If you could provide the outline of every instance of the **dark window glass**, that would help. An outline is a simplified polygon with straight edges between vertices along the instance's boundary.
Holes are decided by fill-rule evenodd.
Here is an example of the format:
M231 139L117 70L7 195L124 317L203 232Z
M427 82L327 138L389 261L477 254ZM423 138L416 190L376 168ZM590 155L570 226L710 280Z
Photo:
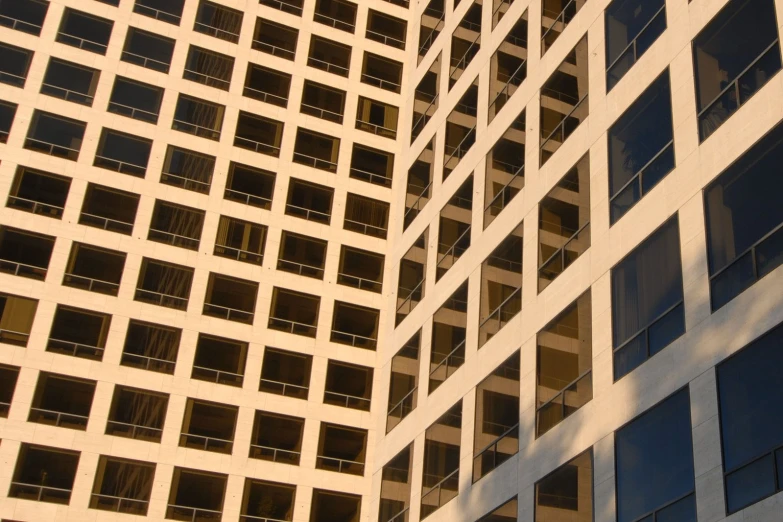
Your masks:
M156 466L152 463L101 456L98 465L89 506L90 508L142 516L147 514Z
M6 143L14 120L17 108L18 105L0 100L0 143Z
M117 76L115 80L108 107L107 112L117 114L153 124L157 122L164 90L158 87Z
M110 129L104 128L102 132L94 162L95 166L138 177L144 177L149 159L152 144L151 140L142 138Z
M615 443L617 503L617 522L630 522L639 520L644 516L661 510L657 520L675 520L679 522L696 522L695 490L689 390L685 388L648 410L615 433ZM664 518L669 514L668 509L676 510L679 516ZM662 508L681 498L680 502L664 510Z
M675 167L675 157L671 100L669 74L668 69L656 79L610 128L608 136L610 199L610 220L613 225L667 175Z
M298 30L260 18L257 18L252 45L253 49L289 60L294 60L298 41Z
M210 35L211 36L234 43L238 42L241 29L243 14L242 12L211 2L207 0L202 0L199 5L194 26L194 31Z
M352 47L313 35L311 39L308 57L307 65L331 73L345 77L348 77Z
M42 446L35 446L23 442L20 448L8 496L19 499L68 505L70 501L80 456L80 452L70 451Z
M576 457L535 484L535 522L555 522L565 520L592 520L593 502L593 462L592 449L589 450Z
M99 54L105 55L112 31L114 22L109 20L69 8L66 8L63 14L58 32L55 41Z
M719 401L727 507L728 512L732 513L750 505L780 490L783 486L780 480L783 467L783 389L780 385L780 375L783 370L783 324L778 326L743 349L717 367Z
M191 45L187 56L183 78L192 81L223 90L228 91L230 86L230 82L233 71L234 63L234 58L229 56L214 52Z
M48 10L49 4L49 0L0 0L0 25L34 35L39 36Z
M36 110L33 115L25 142L24 148L74 161L78 159L80 149L86 126L83 122Z
M70 188L71 178L61 176L51 173L28 168L20 165L16 171L7 202L7 206L21 210L58 219L62 217L63 211Z
M291 80L291 75L251 63L249 63L246 75L243 93L244 96L282 107L286 107L289 96Z
M220 138L225 107L221 105L180 94L177 102L172 125L172 129L202 137L216 141Z
M232 162L230 163L224 198L230 200L245 204L262 208L267 210L271 209L272 197L275 181L275 174L272 172Z
M612 284L612 311L614 358L614 379L619 379L659 352L684 333L685 325L678 217L674 216L638 246L611 270Z
M33 55L33 51L5 43L0 42L0 52L4 56L0 63L0 82L20 88L24 87Z
M92 105L95 92L100 74L100 71L71 62L51 57L41 87L41 93L88 106Z
M130 26L126 39L123 51L120 60L130 63L161 72L168 73L174 49L175 43L173 39L168 38Z
M760 140L704 190L705 215L711 289L712 309L717 310L767 274L783 263L783 207L779 197L783 188L783 177L779 172L779 166L783 160L783 124L780 124Z
M143 258L136 289L134 300L186 311L194 272L193 268L173 264L148 258Z
M241 148L268 155L278 157L280 153L282 136L284 127L284 123L279 121L259 116L248 112L240 111L234 138L234 145Z
M665 0L614 0L605 10L606 40L607 90L611 90L667 28L665 6Z
M738 108L746 102L781 69L781 57L775 11L774 0L731 0L693 40L693 52L700 139L704 140L726 121Z
M132 232L139 200L139 195L92 183L88 184L79 220L80 224L99 228L128 235Z
M185 0L135 0L133 11L135 12L170 24L179 25L181 18Z
M216 161L215 157L186 149L169 145L165 157L161 175L160 182L205 194L209 193L213 173Z

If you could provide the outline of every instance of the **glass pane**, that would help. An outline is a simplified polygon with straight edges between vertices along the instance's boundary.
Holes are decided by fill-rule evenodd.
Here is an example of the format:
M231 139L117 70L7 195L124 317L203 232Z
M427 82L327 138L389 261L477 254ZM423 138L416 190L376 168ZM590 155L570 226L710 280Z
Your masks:
M770 454L726 476L727 509L731 513L743 508L775 492L775 474L773 466L773 456Z
M756 259L758 274L759 278L764 277L780 265L783 264L783 228L780 228L779 230L759 244L756 250Z
M748 252L711 281L711 287L712 309L716 311L754 283L756 279L753 270L753 261L751 253Z
M638 336L628 343L622 348L614 353L614 377L615 381L619 379L646 361L647 357L647 353L646 332L641 332Z
M652 356L659 352L680 336L685 332L684 304L680 304L651 326L648 331L649 347L649 356Z
M695 495L693 494L657 512L655 516L655 522L697 522Z

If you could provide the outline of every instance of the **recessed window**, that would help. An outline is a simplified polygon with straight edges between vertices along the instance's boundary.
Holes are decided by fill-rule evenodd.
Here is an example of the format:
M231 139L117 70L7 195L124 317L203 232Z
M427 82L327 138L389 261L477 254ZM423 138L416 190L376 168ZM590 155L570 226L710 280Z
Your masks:
M432 393L460 368L465 362L465 351L467 319L468 285L466 281L457 288L436 311L432 317L432 331L431 350L429 366L429 375L428 394Z
M55 312L46 348L48 352L56 353L98 361L102 360L111 324L112 316L100 312L84 309L58 305Z
M294 61L298 40L298 30L261 18L257 18L252 43L252 48L259 51L288 60Z
M185 0L135 0L133 12L175 25L179 26L183 10Z
M198 470L175 467L172 477L167 509L165 518L184 521L205 520L221 519L224 504L226 487L228 476L224 474L210 473Z
M151 496L156 465L152 463L103 456L99 458L89 508L135 515L146 516Z
M37 309L38 302L37 300L10 294L0 293L0 343L24 347L27 345L33 322Z
M413 164L409 167L407 175L405 199L405 212L403 218L403 230L406 230L429 201L431 196L431 190L433 178L433 166L434 158L433 147L434 137L428 144Z
M479 347L481 347L493 337L520 312L522 305L523 265L523 236L524 226L521 222L490 254L481 264L481 297L479 313Z
M646 52L667 28L665 0L614 0L605 10L606 41L607 91L611 90Z
M444 160L442 174L442 179L445 180L457 166L465 155L470 151L476 140L478 92L478 76L473 83L465 92L447 118L445 124Z
M357 9L357 5L351 2L344 0L317 0L314 15L314 21L320 23L333 27L336 29L352 33L354 33Z
M430 0L422 14L420 20L419 28L418 53L417 61L420 63L425 56L445 26L445 11L444 0Z
M86 124L80 121L37 110L35 109L24 144L24 148L45 154L74 161L78 159L84 135Z
M4 226L0 226L0 273L4 273L43 281L46 276L56 237L32 233L28 231Z
M613 225L663 179L675 166L675 153L669 72L667 68L640 96L610 128L608 134L610 198L610 220Z
M592 520L593 514L593 458L591 448L557 469L536 483L535 488L535 522L555 522L565 519ZM658 519L664 521L670 519L664 517L662 512ZM674 517L670 520L685 520Z
M778 192L783 186L783 180L777 173L779 161L783 161L783 125L778 125L723 172L704 191L705 218L712 310L716 311L783 263L781 241L783 234L783 209L777 196Z
M80 452L59 449L22 443L19 452L8 495L10 497L26 500L68 505L70 501L80 457Z
M388 433L401 422L410 413L417 407L418 379L420 364L421 329L419 330L397 352L392 359L387 412L386 431Z
M337 123L342 123L345 104L345 99L346 93L341 90L332 88L309 80L305 80L302 92L302 100L300 108L300 112L305 114Z
M125 265L126 253L117 251L106 249L83 243L73 242L71 252L66 266L62 285L77 288L88 291L114 296L118 294L120 283Z
M365 51L363 59L361 82L396 93L400 92L403 73L403 64Z
M290 90L291 80L292 75L251 63L249 63L247 70L243 92L243 96L247 97L281 107L287 107Z
M307 400L309 392L309 387L312 362L312 356L287 351L274 348L266 347L264 353L259 391Z
M320 303L320 297L313 295L282 288L274 287L273 292L268 327L271 329L314 338L316 334Z
M162 433L167 410L169 395L123 386L116 386L110 407L105 434L110 435L157 443L161 441Z
M220 216L213 254L217 256L228 258L247 263L261 265L263 261L267 231L267 226L225 216Z
M726 501L728 513L734 513L780 491L783 486L780 480L783 464L781 413L781 400L783 396L779 381L780 370L783 366L783 353L780 348L783 337L783 328L780 324L716 367Z
M296 163L306 165L318 169L333 172L337 172L340 144L340 139L330 136L305 129L298 128L294 147L293 160ZM303 112L305 107L303 103Z
M478 54L481 44L481 18L482 4L474 1L452 34L451 41L451 55L449 71L450 72L448 86L450 90L459 79L474 57Z
M260 4L297 16L302 16L303 0L259 0Z
M86 431L96 385L96 381L73 378L69 376L41 372L39 375L28 418L28 422Z
M36 36L40 35L42 26L46 17L49 5L49 0L0 0L0 25Z
M428 237L429 228L427 228L416 240L400 260L398 271L398 277L395 326L399 325L412 311L425 296L425 285L427 261Z
M280 270L318 279L323 279L327 248L328 242L311 237L283 231L281 236L277 267Z
M173 53L175 45L175 40L161 36L157 34L139 29L131 26L128 31L122 54L120 60L159 72L168 73L170 68Z
M325 423L322 421L316 459L316 469L356 475L364 475L367 443L367 430Z
M379 310L343 302L335 301L331 334L330 338L332 342L348 345L359 348L375 350L377 346L377 342L380 314Z
M221 132L225 107L221 105L180 94L177 102L172 125L172 129L217 141L219 140Z
M542 20L541 55L543 56L546 52L554 43L574 18L584 4L584 2L572 2L568 0L542 0Z
M696 510L691 412L689 390L685 388L667 398L615 432L615 468L617 522L630 522L640 520L645 516L658 520L696 521Z
M382 470L381 487L379 502L379 522L387 522L407 519L407 513L410 508L412 487L412 443L407 446L388 462L384 466Z
M485 230L523 189L525 185L525 161L526 139L525 125L526 121L526 112L524 108L499 139L493 145L486 157L485 193L484 198L483 226Z
M199 333L192 371L191 378L221 384L238 387L242 386L245 370L248 347L248 343Z
M246 324L253 324L258 288L257 282L237 278L210 272L208 284L204 301L203 314Z
M516 496L481 518L478 522L517 522L518 506L518 500ZM505 1L501 1L501 6L506 5ZM537 519L536 522L546 522ZM502 11L498 12L502 14Z
M192 268L143 257L135 294L134 300L186 311L189 298L194 269Z
M275 157L279 157L284 126L283 122L278 121L253 114L248 112L240 111L233 142L234 146L255 152L268 155Z
M361 496L342 493L325 490L315 489L313 491L312 503L309 522L330 522L336 520L343 522L359 522L361 510Z
M98 228L127 235L132 233L140 196L134 193L123 191L100 185L90 183L87 187L79 219L79 224Z
M185 64L185 68L183 74L184 79L203 84L212 87L227 91L229 90L234 64L234 58L223 54L211 51L191 45L189 49Z
M460 400L426 429L425 433L421 504L421 519L426 518L458 495L459 483L460 447L462 416L462 401Z
M413 106L413 113L411 123L411 144L415 141L437 110L439 105L439 81L441 70L442 53L439 53L415 88L414 95L412 102ZM432 149L428 144L427 148Z
M156 199L148 234L149 240L163 243L192 250L198 250L205 215L204 211Z
M356 120L356 128L368 132L387 138L395 139L397 134L398 108L388 104L360 96L359 97Z
M0 43L0 50L4 57L0 65L0 82L16 87L23 88L26 82L27 76L34 52L26 49L5 43Z
M331 217L331 210L334 193L334 189L328 187L299 180L295 178L291 178L289 182L288 195L286 205L285 214L328 225Z
M233 441L239 407L188 398L186 405L182 429L179 442L180 447L209 451L226 454L231 454L233 447Z
M41 93L83 105L92 106L95 93L100 75L100 71L71 62L55 58L50 58L41 87Z
M528 21L528 11L526 10L505 38L503 42L493 54L490 63L490 93L488 111L488 118L491 122L527 77L527 63L528 51L527 47ZM501 1L499 7L506 5L505 1ZM546 17L546 7L544 7L544 17Z
M365 197L350 193L348 193L346 198L345 215L343 229L382 239L386 239L388 226L389 212L389 204L385 202Z
M373 40L398 49L405 49L407 26L407 21L369 8L365 37L370 40Z
M22 166L18 166L12 183L7 202L7 206L13 208L52 218L61 219L71 183L71 178L29 168Z
M343 245L341 249L337 278L337 283L356 288L373 292L380 293L382 289L383 270L385 259L383 255Z
M66 7L62 17L55 41L105 56L112 31L114 22L110 20L92 15Z
M337 361L328 360L323 403L327 404L366 411L370 411L373 381L373 369L365 367Z
M301 456L303 433L305 420L301 418L278 414L269 413L257 410L255 414L253 429L251 437L249 457L264 460L293 465L299 465Z
M272 198L275 182L275 173L246 165L230 162L224 198L230 200L267 210L271 209Z
M354 143L352 152L350 169L349 174L351 178L358 179L374 184L389 188L391 187L394 167L394 154L376 149L356 143Z
M129 323L120 364L129 367L169 374L174 374L175 365L181 336L181 329L131 319Z
M238 43L242 24L243 16L242 11L235 10L207 0L202 0L199 4L194 26L194 31L212 36L227 41L234 43Z
M7 143L8 138L11 130L16 113L17 105L6 101L0 100L0 143Z
M307 65L339 76L348 77L352 50L350 46L345 45L312 34L310 41L310 46L308 56Z
M296 486L274 482L246 478L240 518L241 522L266 519L283 522L289 522L293 520L296 492Z
M107 128L103 128L93 164L98 167L137 177L145 177L153 141L148 139Z
M440 211L439 222L436 273L436 281L440 280L465 252L470 247L471 238L472 205L473 187L473 175L470 175L457 190Z
M8 418L9 411L11 406L19 373L20 368L14 366L0 365L0 418Z
M174 186L204 194L209 194L216 158L212 156L187 149L169 145L165 156L160 179L161 183Z
M108 107L107 112L124 116L153 124L157 123L163 95L163 89L149 84L139 82L118 76L115 80Z
M612 284L612 311L614 362L614 380L619 379L665 348L685 332L685 317L683 299L683 285L680 248L679 222L676 214L640 244L611 270ZM647 283L651 276L656 282L653 286Z

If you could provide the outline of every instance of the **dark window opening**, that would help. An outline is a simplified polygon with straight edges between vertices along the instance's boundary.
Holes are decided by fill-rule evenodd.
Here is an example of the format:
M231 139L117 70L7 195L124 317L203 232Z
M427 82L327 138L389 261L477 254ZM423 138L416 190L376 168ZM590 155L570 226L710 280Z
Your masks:
M208 284L204 301L203 314L246 324L252 324L254 317L258 287L258 283L215 273L210 273Z
M365 37L370 40L376 41L395 48L404 50L406 41L407 21L369 8L368 12L367 25Z
M351 286L358 289L381 293L383 278L383 271L385 260L383 255L343 245L341 251L337 277L337 283L342 285Z
M425 286L429 228L427 228L411 246L399 262L398 275L395 326L400 324L404 318L408 316L425 296Z
M216 161L216 157L174 146L168 145L160 178L161 183L174 186L204 194L209 194Z
M275 182L275 173L242 164L230 162L224 198L230 200L267 210L271 210L272 198Z
M223 474L209 473L197 470L175 467L173 473L167 509L165 518L175 520L187 522L211 520L219 520L222 516L226 487L228 476Z
M194 31L212 36L233 43L238 43L243 19L243 12L223 6L206 0L202 0L199 5L194 26Z
M280 153L284 123L242 111L240 111L233 142L234 146L275 157L278 157Z
M187 399L181 434L179 441L179 446L189 448L227 454L231 454L233 447L233 442L238 412L238 407L211 402L192 399Z
M129 323L120 364L126 366L173 375L176 362L181 335L181 329L161 325L132 320Z
M426 430L423 465L421 508L421 519L426 518L458 495L458 481L460 458L460 446L462 415L462 400L448 410Z
M388 59L365 51L363 59L361 81L364 83L375 86L382 89L397 93L400 92L403 73L403 64L397 61Z
M281 288L274 287L268 325L271 329L314 338L316 334L320 303L320 297Z
M215 242L214 255L252 264L262 265L263 261L267 231L267 226L221 215Z
M245 482L240 518L240 522L257 522L264 519L285 522L293 521L293 514L296 496L296 486L247 478Z
M49 0L0 0L0 25L36 36L39 36L48 10L49 4Z
M19 452L8 495L9 497L27 500L69 505L80 456L79 452L59 449L22 443Z
M189 49L183 74L184 79L223 90L228 91L230 86L231 77L233 73L234 61L233 57L222 54L191 45Z
M386 187L391 189L394 166L394 157L393 153L383 151L356 143L354 143L353 147L349 174L351 178L358 179L374 184Z
M194 269L192 268L143 257L135 294L134 300L151 304L182 310L186 310L189 298Z
M95 93L100 75L100 71L71 62L51 57L41 85L41 93L68 101L88 106L92 106Z
M22 166L18 166L12 184L6 206L20 210L61 220L71 184L71 178Z
M323 403L349 408L370 411L374 369L341 362L329 360L327 368L324 399Z
M356 128L383 137L395 139L397 135L397 129L399 108L382 102L359 96L356 120Z
M111 322L112 316L98 312L58 305L54 317L46 348L50 352L84 358L98 361L102 360Z
M93 164L98 167L129 175L143 178L145 176L153 141L143 138L104 127L101 134Z
M180 94L177 102L172 125L172 129L216 141L220 138L225 107L221 105L212 103Z
M338 301L335 301L330 342L345 344L358 348L375 350L377 346L377 341L380 315L380 311L374 309Z
M221 384L238 387L242 387L247 359L248 343L199 333L192 370L191 378Z
M321 426L316 463L316 469L356 475L364 475L367 438L367 430L346 427L322 422Z
M8 138L13 124L17 109L17 105L6 101L0 100L0 143L7 143Z
M405 202L405 212L403 218L403 230L406 230L416 217L430 200L433 177L434 149L433 145L434 137L421 153L415 162L409 167L406 185Z
M485 230L505 208L512 202L515 197L525 187L525 157L526 135L525 127L526 117L526 110L522 111L492 147L486 157L486 165L483 226Z
M55 41L105 56L112 31L114 22L110 20L92 15L66 7L63 14Z
M321 240L289 232L284 230L281 236L277 267L280 270L318 279L323 279L327 248L328 242Z
M517 90L527 77L527 64L528 52L527 45L528 23L528 14L526 10L492 56L490 63L490 92L488 112L488 118L490 122L494 120L495 116L500 112L510 98Z
M82 243L73 242L70 255L66 266L62 285L113 296L117 296L126 260L126 253L102 248Z
M314 15L314 21L347 32L353 33L355 29L355 25L357 10L357 5L351 2L344 0L317 0Z
M183 206L160 200L156 200L149 229L148 238L149 240L163 243L192 250L198 250L205 214L203 210Z
M0 365L0 418L8 418L9 411L11 406L20 369L20 368L13 366Z
M332 88L309 80L305 80L302 92L302 100L299 112L337 123L342 123L345 104L346 93L341 90Z
M256 411L252 435L251 437L249 458L252 458L293 465L299 465L301 454L304 425L305 420L301 418L269 413L261 411Z
M366 235L382 239L386 239L387 235L389 212L389 204L385 202L365 197L350 193L348 193L346 199L345 215L343 228Z
M314 489L313 491L312 504L309 522L330 522L334 521L347 522L359 522L361 510L361 497L357 495L352 495L324 490Z
M352 47L338 43L312 34L308 56L307 65L339 76L348 77L349 71Z
M667 28L665 0L614 0L605 10L607 85L607 92L611 90L627 73Z
M132 232L140 197L138 194L127 192L104 186L90 183L87 188L78 222L83 225L99 228L109 231L130 235Z
M0 231L0 272L43 281L46 276L55 241L54 237L36 234L24 230L1 226Z
M472 199L473 191L473 175L471 174L463 183L440 211L439 222L437 254L436 273L436 281L440 280L465 252L471 246Z
M159 20L163 22L179 26L182 14L185 0L135 0L133 12Z
M290 90L291 80L291 75L251 63L249 62L244 85L243 96L244 96L281 107L287 107Z
M536 522L554 522L571 518L589 520L593 515L593 463L592 449L590 449L576 457L536 483L535 488L535 504ZM664 517L658 520L666 520Z
M37 309L38 301L34 299L27 298L10 294L0 293L0 343L10 344L17 346L25 347L27 344Z
M318 169L327 171L333 173L337 171L340 143L340 139L331 136L300 128L298 128L294 147L293 160L296 163L306 165ZM303 100L303 110L305 106Z
M130 26L121 56L122 61L160 72L167 73L169 72L175 44L175 40L149 32Z
M328 225L331 217L331 209L334 193L334 189L328 187L299 180L295 178L291 178L289 182L288 194L286 203L285 214Z
M106 426L106 435L130 438L143 441L160 443L168 404L168 395L124 386L116 386L113 397Z
M78 430L86 431L96 386L96 381L73 378L68 376L41 372L39 376L27 421L42 424Z
M157 123L163 95L163 89L152 85L139 82L118 76L115 80L108 107L106 112L117 114L153 124Z
M258 51L273 55L284 59L294 61L298 39L298 30L284 25L275 23L262 18L257 18L252 43L252 48Z
M151 496L156 465L152 463L102 456L99 460L89 506L89 508L141 516L146 516Z
M24 144L24 148L45 154L74 161L78 159L86 126L83 122L36 110L33 115Z
M420 366L421 329L398 350L391 361L391 370L387 411L386 432L388 433L416 408L418 391L418 378Z
M34 52L29 50L6 43L0 43L0 50L3 54L4 59L0 63L0 82L16 87L23 88L25 84Z
M520 312L522 304L523 266L523 226L521 222L492 252L482 263L481 278L481 290L479 318L479 347L483 346Z
M310 376L312 364L312 356L266 347L264 353L259 391L307 400L309 393Z
M465 363L465 351L467 319L468 285L466 281L455 290L452 294L438 309L432 317L432 329L431 352L429 366L429 380L428 393L431 394Z

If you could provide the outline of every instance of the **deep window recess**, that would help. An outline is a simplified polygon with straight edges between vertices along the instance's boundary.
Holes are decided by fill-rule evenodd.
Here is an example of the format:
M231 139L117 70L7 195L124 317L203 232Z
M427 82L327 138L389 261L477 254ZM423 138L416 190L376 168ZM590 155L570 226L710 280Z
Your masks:
M342 493L325 490L313 489L312 505L309 522L330 522L338 520L342 522L359 522L361 510L361 496Z
M7 143L8 138L11 130L16 113L17 105L6 101L0 100L0 143Z
M473 190L473 175L470 175L457 190L440 211L438 238L436 272L436 281L440 280L470 246L471 241L472 202Z
M7 206L19 210L54 218L61 219L71 183L71 178L22 166L18 166L12 183L7 202Z
M399 109L394 106L368 98L359 96L356 120L356 128L383 137L395 139L397 135L397 129Z
M114 23L113 21L66 7L62 16L60 25L55 40L61 43L105 56L111 35Z
M685 332L685 317L683 299L683 283L680 250L679 222L676 214L640 244L611 270L612 286L612 311L614 362L614 381L619 379L665 348Z
M337 278L337 283L343 285L378 293L382 291L383 273L385 259L383 255L349 246L343 245L341 249Z
M35 109L24 144L24 148L45 154L74 161L78 159L86 126L83 122L41 111Z
M439 80L441 72L441 67L442 53L439 53L414 90L411 126L411 144L415 141L437 110L439 105ZM430 149L432 148L429 144L426 148Z
M693 52L700 140L705 140L745 103L781 69L781 54L773 0L731 0L693 40Z
M299 465L301 456L303 433L305 420L301 418L269 413L259 410L255 411L255 418L250 443L249 457L252 458L293 465Z
M59 449L22 443L19 452L8 495L10 497L19 499L69 505L81 452L63 450Z
M78 222L83 225L95 227L114 232L131 235L140 197L138 194L127 192L104 186L90 183L87 188Z
M112 316L94 311L58 305L53 320L46 348L46 351L98 361L102 360L111 322Z
M151 496L156 465L153 463L102 456L99 460L89 506L90 508L134 515L146 516Z
M517 117L495 143L486 156L486 167L483 221L483 228L487 228L525 186L526 112L524 108Z
M281 235L277 269L280 270L318 279L323 279L328 242L323 240L293 233L284 230Z
M536 437L541 436L590 401L593 397L592 382L592 319L591 294L588 290L554 319L537 334L536 417Z
M292 522L296 496L296 486L280 483L246 478L241 508L240 522L259 522L265 520L284 522Z
M113 296L117 296L126 260L126 253L117 251L106 249L83 243L73 242L70 255L66 266L62 285Z
M95 93L100 75L100 71L71 62L51 57L47 67L41 87L41 93L68 101L88 106L92 106Z
M392 186L392 179L394 167L394 154L376 149L356 143L354 143L352 152L350 169L349 174L351 178L357 179L389 188Z
M168 185L177 186L184 189L208 195L210 189L216 158L212 156L175 146L169 145L166 152L160 178L160 182Z
M628 522L651 519L656 520L675 520L679 522L696 522L696 513L694 469L690 401L688 388L684 388L667 398L615 432L615 451L617 522Z
M20 47L5 43L0 43L0 52L2 52L4 58L0 64L0 82L17 87L23 88L25 84L34 52Z
M37 309L38 301L36 300L10 294L0 293L0 343L9 344L24 347L27 345L33 322Z
M429 364L429 372L428 393L431 394L465 363L465 351L467 319L468 287L466 280L438 309L432 316L432 329L431 352Z
M516 351L479 384L476 389L476 419L474 429L473 472L473 483L485 476L509 459L519 451L519 415L520 399L519 395L520 371L520 352Z
M179 26L183 10L185 0L135 0L133 12L140 14L168 23Z
M344 0L317 0L314 15L314 21L344 31L354 33L357 10L357 4Z
M225 107L221 105L180 94L177 102L172 125L172 129L217 141L219 140L221 132Z
M344 77L348 77L351 57L352 47L338 43L331 40L313 35L311 41L308 56L307 65L318 69Z
M538 292L542 291L563 272L590 247L590 162L588 153L579 160L541 201L539 205L538 244Z
M303 0L259 0L260 4L297 16L302 16Z
M328 362L323 403L366 411L370 411L374 369L331 360Z
M332 88L309 80L305 80L302 92L302 100L299 112L337 123L342 123L345 104L346 93L341 90Z
M663 179L675 166L675 154L669 73L668 69L655 80L610 128L608 133L610 200L610 223L614 224Z
M28 422L43 424L84 431L86 430L96 387L96 381L79 379L68 376L41 372L39 374L28 418Z
M0 226L0 273L4 273L43 281L46 276L56 237L37 234L23 230L4 226Z
M191 45L189 49L183 74L184 79L223 90L228 91L234 66L234 58L223 54L211 51Z
M457 104L447 117L445 124L444 160L442 174L442 179L445 180L470 150L476 141L478 91L478 76L466 91Z
M0 26L2 26L21 31L35 36L39 36L48 10L49 4L49 0L0 0Z
M316 469L356 475L364 475L367 443L367 430L365 430L321 422L321 426L316 463Z
M429 227L417 239L401 259L399 265L396 304L395 326L399 325L412 311L425 296L425 290Z
M462 414L462 401L460 400L431 425L425 432L421 504L421 519L426 518L458 495Z
M255 115L244 111L240 111L235 132L233 144L238 147L274 157L278 157L280 153L284 123L279 121Z
M285 59L294 61L298 40L298 30L284 25L275 23L262 18L257 18L253 36L252 47L253 49Z
M193 268L173 264L149 258L143 258L134 297L134 300L186 311L189 298L191 285L194 272Z
M395 48L404 50L406 41L407 25L407 21L369 8L368 12L367 25L365 37L370 40L376 41Z
M583 37L541 88L540 131L540 165L544 165L557 151L589 115L588 54L588 42L586 36Z
M333 173L337 171L340 145L340 139L324 134L319 133L298 127L294 148L293 157L293 162Z
M361 82L396 93L400 92L403 74L403 64L397 61L385 58L381 56L367 52L364 52L363 58Z
M231 454L233 447L233 442L238 412L238 407L194 399L188 399L187 401L179 443L179 447L184 447L227 454Z
M156 124L161 106L163 94L163 89L152 85L117 76L114 85L106 112L117 114L149 123Z
M320 303L320 297L313 295L275 287L273 291L272 301L269 316L268 328L314 338L316 334Z
M330 341L359 348L376 350L380 314L379 310L343 302L335 301Z
M448 86L450 90L456 83L461 78L462 74L478 53L481 46L481 22L482 2L473 2L451 36L451 56L449 66L449 77Z
M230 200L267 210L271 210L272 198L275 182L275 173L242 164L230 162L224 198Z
M153 70L165 73L169 72L170 66L175 45L175 40L130 26L121 56L120 60Z
M222 516L226 487L228 476L223 474L209 473L199 470L175 467L172 478L171 486L165 518L174 520L191 522L196 521L220 520Z
M419 28L418 51L417 63L421 62L445 26L445 11L444 0L430 0L422 14L420 20Z
M605 9L606 43L607 91L611 90L625 75L667 28L665 0L615 0Z
M123 386L116 386L110 408L105 433L109 435L159 443L161 439L169 399L169 395Z
M137 177L145 177L152 146L152 140L147 139L107 128L103 128L101 134L93 164L98 167Z
M783 432L781 428L783 391L779 385L779 377L783 364L783 352L780 348L783 337L783 326L779 325L718 366L716 370L717 376L725 490L728 513L733 513L776 493L783 488Z
M492 252L483 262L481 266L481 289L479 321L479 347L481 347L494 336L520 312L522 305L523 264L523 223L520 223Z
M7 418L11 406L20 368L13 366L0 365L0 418Z
M213 254L217 256L233 259L242 262L259 265L263 264L265 245L267 234L267 226L226 216L220 216Z
M181 329L135 320L131 320L129 323L120 364L129 367L169 374L173 374L175 367L181 335Z
M413 164L409 167L407 177L405 199L405 212L403 218L403 231L407 228L430 200L433 179L434 149L433 145L434 137L427 145Z
M212 36L227 41L234 43L238 43L242 24L243 12L223 6L206 0L202 0L199 4L194 26L194 31Z
M348 193L346 199L345 215L343 228L352 231L382 239L386 239L387 235L389 212L389 204L385 202L365 197L350 193Z
M493 120L527 77L528 44L527 40L528 28L528 11L526 10L494 53L490 62L490 92L488 114L489 123ZM520 130L524 131L524 125Z
M418 379L420 368L420 357L421 329L398 350L391 361L391 370L387 411L386 432L388 433L417 407Z
M290 92L291 76L292 75L251 63L249 63L247 69L243 92L243 96L247 97L281 107L287 107L288 100Z
M563 520L592 520L593 514L593 457L592 448L574 458L545 477L535 484L535 522L555 522ZM657 519L663 522L674 519L661 517Z
M149 229L148 240L159 242L192 250L198 250L205 214L203 210L183 206L160 200L156 200Z
M541 52L542 56L546 53L584 5L587 0L542 0L542 23Z
M705 215L712 309L717 310L762 278L771 272L783 262L783 243L783 209L777 196L783 188L783 178L777 175L778 166L783 159L783 125L778 125L737 160L704 190Z
M295 178L291 178L289 182L288 194L286 203L285 214L328 225L331 217L331 210L334 193L334 189L328 187L299 180Z
M248 348L248 343L199 333L192 370L191 378L221 384L242 388L245 370Z
M203 314L246 324L253 324L258 286L257 282L232 277L215 273L210 273L206 294L204 299Z
M412 481L412 442L383 466L381 477L381 485L378 522L404 522L407 518L411 503Z
M310 378L312 363L312 356L274 348L266 347L264 351L259 391L307 400L309 393Z

